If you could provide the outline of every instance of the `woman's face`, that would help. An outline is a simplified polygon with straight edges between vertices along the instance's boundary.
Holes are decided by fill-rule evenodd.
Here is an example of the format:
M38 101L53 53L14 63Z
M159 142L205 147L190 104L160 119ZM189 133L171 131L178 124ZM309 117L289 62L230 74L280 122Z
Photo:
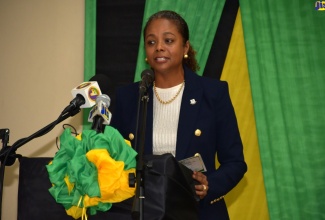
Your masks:
M155 73L166 73L178 71L182 68L182 63L183 57L188 51L189 47L189 43L187 41L184 45L183 39L177 28L175 24L167 19L160 18L160 19L153 20L147 28L145 35L145 49L149 65L154 69Z

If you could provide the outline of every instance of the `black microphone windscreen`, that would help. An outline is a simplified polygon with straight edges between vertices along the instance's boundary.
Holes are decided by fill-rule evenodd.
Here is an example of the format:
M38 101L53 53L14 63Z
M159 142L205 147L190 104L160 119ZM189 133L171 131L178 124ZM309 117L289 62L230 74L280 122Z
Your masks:
M146 86L147 87L148 87L153 83L154 79L154 74L153 70L149 69L145 69L141 74L142 82L141 84Z

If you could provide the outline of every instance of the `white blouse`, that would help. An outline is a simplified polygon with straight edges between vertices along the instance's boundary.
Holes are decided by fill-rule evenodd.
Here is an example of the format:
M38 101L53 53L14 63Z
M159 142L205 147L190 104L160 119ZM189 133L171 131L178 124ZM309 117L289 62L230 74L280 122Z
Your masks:
M183 93L185 84L182 89L176 98L172 102L168 104L164 104L160 103L155 94L153 100L153 154L160 155L166 153L172 153L175 157L176 151L176 145L179 116L182 98ZM183 83L178 85L170 88L164 89L156 87L156 90L161 100L166 101L172 99L176 95Z

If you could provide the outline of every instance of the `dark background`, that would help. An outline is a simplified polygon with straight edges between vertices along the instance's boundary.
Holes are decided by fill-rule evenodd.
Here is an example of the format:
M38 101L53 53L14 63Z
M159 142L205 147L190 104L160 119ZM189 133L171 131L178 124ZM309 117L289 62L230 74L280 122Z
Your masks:
M110 110L114 115L115 91L116 87L132 83L134 80L140 37L142 33L142 24L145 4L145 0L139 0L135 1L127 0L112 1L102 0L97 0L97 23L96 46L96 74L105 74L108 78L108 89L102 92L110 96L111 100ZM233 1L227 0L222 13L214 40L203 75L212 78L220 78L228 49L231 36L239 5L238 0Z

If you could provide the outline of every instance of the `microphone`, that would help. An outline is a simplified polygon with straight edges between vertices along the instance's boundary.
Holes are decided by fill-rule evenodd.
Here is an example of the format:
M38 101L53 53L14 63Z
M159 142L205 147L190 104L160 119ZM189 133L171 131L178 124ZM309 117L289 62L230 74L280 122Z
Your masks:
M103 133L104 131L105 126L103 125L109 125L112 117L112 115L108 108L110 105L110 101L111 101L108 95L104 94L97 96L96 101L96 105L90 110L88 118L88 122L93 122L92 127L90 127L98 133Z
M92 107L95 103L97 96L101 94L101 91L97 82L95 81L90 81L88 82L84 82L79 85L71 90L72 96L75 97L70 103L62 112L61 114L63 114L74 111L75 110L81 108L87 108Z
M62 115L68 112L73 112L77 110L77 114L79 112L80 108L89 108L95 105L97 96L101 94L103 90L105 94L109 90L110 86L109 87L110 82L109 78L106 75L102 74L95 74L94 76L90 78L89 82L84 82L79 85L73 89L72 89L71 93L74 98L67 107L63 110Z
M154 73L151 69L148 69L144 70L141 74L141 81L139 85L140 92L146 92L147 88L151 85L154 80Z

